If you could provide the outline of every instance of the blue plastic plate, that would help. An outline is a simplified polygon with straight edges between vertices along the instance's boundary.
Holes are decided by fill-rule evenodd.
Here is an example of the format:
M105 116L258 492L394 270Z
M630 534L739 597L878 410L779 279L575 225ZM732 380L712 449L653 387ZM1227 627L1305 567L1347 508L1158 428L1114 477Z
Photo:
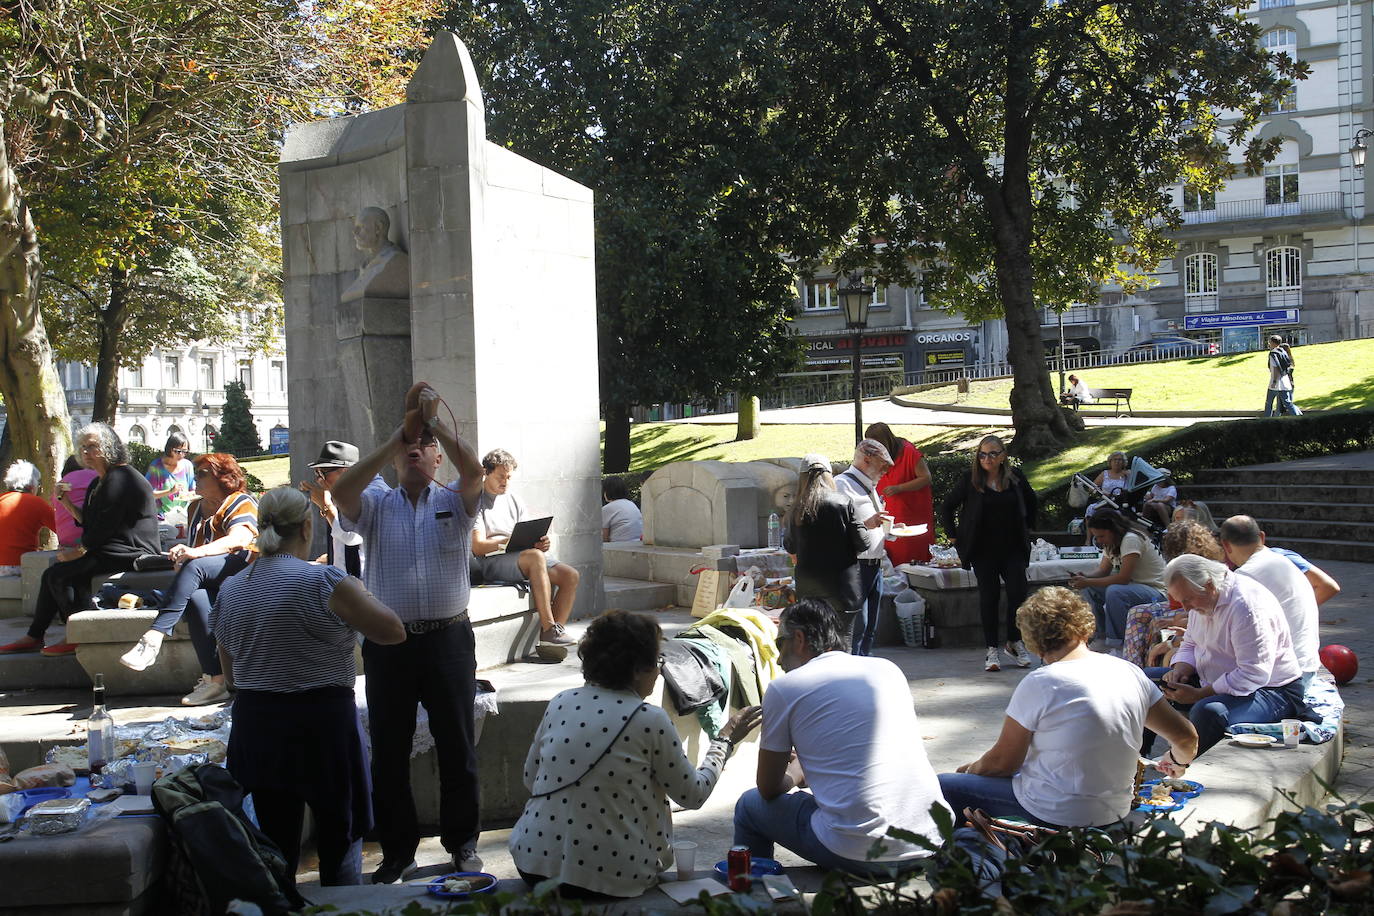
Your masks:
M780 863L772 858L752 858L751 865L751 877L758 878L767 875L777 875L782 874L784 870ZM718 880L728 885L728 860L722 860L715 864L714 871L715 875Z
M1158 814L1163 813L1167 813L1180 810L1185 807L1185 803L1176 799L1174 805L1158 806L1139 804L1135 807L1135 811L1141 811Z
M493 875L486 873L474 873L458 872L437 877L426 886L429 893L440 898L451 899L464 899L473 895L489 893L495 890L498 884L498 879ZM486 884L467 891L451 892L444 889L444 883L445 879L466 879L475 883L482 879L486 880Z
M62 787L39 787L18 792L25 800L23 812L37 804L49 800L71 797L71 789Z

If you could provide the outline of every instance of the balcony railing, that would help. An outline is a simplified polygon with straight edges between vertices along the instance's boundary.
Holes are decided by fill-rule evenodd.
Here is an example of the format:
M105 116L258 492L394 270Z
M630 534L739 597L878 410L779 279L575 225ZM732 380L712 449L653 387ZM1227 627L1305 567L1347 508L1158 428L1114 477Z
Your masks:
M157 389L136 387L121 388L120 399L127 405L137 405L144 406L158 404Z
M1197 224L1240 220L1284 217L1325 213L1344 213L1344 195L1342 191L1330 191L1299 195L1296 201L1269 203L1264 199L1256 199L1218 202L1214 209L1183 212L1184 224Z
M1070 325L1094 324L1099 322L1097 307L1086 305L1075 305L1070 307L1063 312L1063 324ZM1042 326L1057 326L1060 314L1050 307L1043 307L1042 312Z
M94 403L94 389L74 389L67 392L67 399L69 406L73 407L92 406Z
M175 388L177 389L162 389L161 394L161 401L166 406L194 406L196 402L196 392L190 390Z
M201 406L207 408L220 408L225 404L226 398L224 391L215 389L201 389L198 393L198 399Z

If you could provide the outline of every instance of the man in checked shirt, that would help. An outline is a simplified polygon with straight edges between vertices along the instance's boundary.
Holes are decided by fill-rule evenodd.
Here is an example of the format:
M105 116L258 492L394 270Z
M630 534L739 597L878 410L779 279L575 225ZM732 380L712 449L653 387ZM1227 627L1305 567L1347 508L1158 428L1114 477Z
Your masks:
M361 534L369 551L363 579L368 589L399 616L408 631L406 641L389 647L364 641L363 652L372 745L373 807L384 860L373 875L373 883L393 883L413 872L420 831L408 772L418 704L425 706L436 747L440 777L440 836L456 871L480 871L476 848L479 831L479 786L474 742L475 640L468 617L470 536L484 471L473 448L435 417L440 395L426 387L419 396L426 424L418 442L406 443L401 427L382 446L342 474L331 490L344 528ZM367 486L389 461L395 466L399 483L393 489ZM458 480L450 489L433 480L446 456L458 468Z

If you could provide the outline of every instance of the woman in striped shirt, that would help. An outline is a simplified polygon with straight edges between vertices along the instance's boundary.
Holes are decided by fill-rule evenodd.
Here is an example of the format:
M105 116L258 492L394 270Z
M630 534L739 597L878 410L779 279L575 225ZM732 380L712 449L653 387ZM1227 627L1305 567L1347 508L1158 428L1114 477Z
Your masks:
M198 456L193 464L198 500L192 510L188 526L190 545L175 544L167 554L178 572L152 626L134 647L122 656L119 662L135 671L143 671L156 661L164 638L169 636L189 607L189 632L203 672L196 687L181 701L183 705L196 706L225 701L229 695L207 619L219 589L228 578L243 570L254 559L257 533L257 502L246 490L246 475L233 457L222 452Z
M404 626L393 612L371 595L358 579L333 566L308 563L312 530L310 502L301 491L281 486L264 495L258 512L260 558L245 572L223 585L210 619L222 663L237 690L226 767L253 798L260 827L283 851L294 873L298 861L304 807L309 804L315 823L323 886L360 883L362 837L372 826L371 790L366 753L354 699L356 633L384 646L401 643L406 637Z

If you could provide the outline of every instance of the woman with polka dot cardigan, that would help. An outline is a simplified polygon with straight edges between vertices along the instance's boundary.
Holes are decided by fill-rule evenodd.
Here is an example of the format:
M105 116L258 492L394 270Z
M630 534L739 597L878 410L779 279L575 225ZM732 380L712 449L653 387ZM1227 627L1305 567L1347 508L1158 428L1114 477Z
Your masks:
M712 743L700 768L685 757L676 730L663 707L644 702L659 678L661 630L656 622L646 616L611 610L592 623L579 648L586 684L557 694L548 705L524 765L524 781L531 795L508 843L521 877L532 885L553 877L559 880L564 896L636 897L654 884L658 874L672 866L670 799L685 808L698 809L709 796L734 745L758 725L762 709L756 705L735 713Z

